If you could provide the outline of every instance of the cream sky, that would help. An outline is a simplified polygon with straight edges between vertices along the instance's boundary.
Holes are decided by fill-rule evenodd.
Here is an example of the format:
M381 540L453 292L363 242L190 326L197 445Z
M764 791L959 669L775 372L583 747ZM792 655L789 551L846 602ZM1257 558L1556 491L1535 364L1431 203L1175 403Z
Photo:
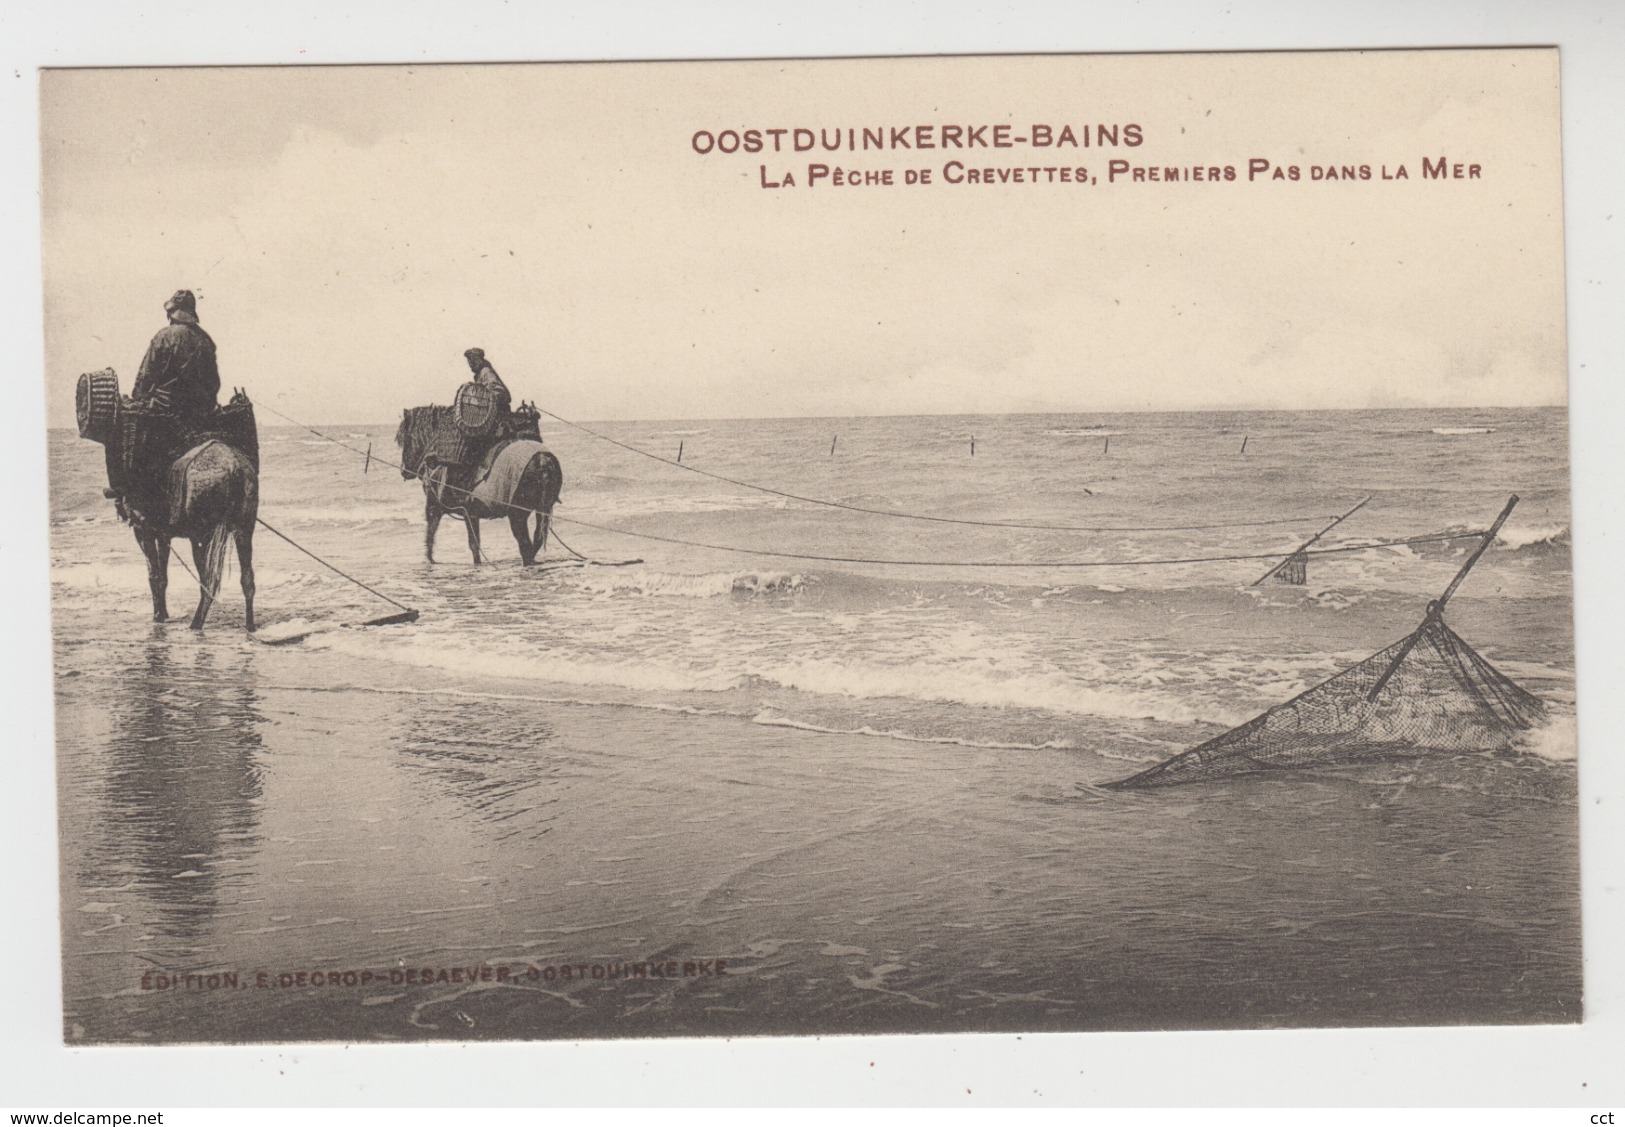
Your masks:
M807 61L803 62L80 71L46 72L41 91L48 418L67 427L78 372L113 365L128 387L170 292L189 287L219 348L223 382L303 421L384 421L416 403L445 402L467 374L462 349L482 345L517 394L574 419L1169 409L1562 404L1565 400L1561 191L1555 51ZM1033 124L1139 123L1146 141L1137 148L980 150L967 165L1087 165L1098 184L945 185L941 169L956 151L698 155L689 142L696 130L1010 124L1019 136ZM930 187L805 188L810 160L866 169L932 168ZM1106 184L1107 160L1146 166L1235 166L1235 183ZM1479 180L1425 181L1420 160L1440 156L1484 169ZM1299 182L1246 181L1252 157L1303 169ZM1308 166L1364 164L1372 181L1312 182ZM773 180L791 171L796 188L761 189L759 164Z

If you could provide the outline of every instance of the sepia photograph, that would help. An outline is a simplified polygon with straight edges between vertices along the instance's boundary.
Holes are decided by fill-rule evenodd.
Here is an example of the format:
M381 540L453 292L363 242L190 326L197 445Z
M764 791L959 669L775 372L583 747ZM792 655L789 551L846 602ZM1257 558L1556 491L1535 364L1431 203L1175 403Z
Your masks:
M1570 1025L1583 1019L1579 761L1575 643L1559 51L1519 48L524 64L44 69L38 87L62 1039L71 1046Z

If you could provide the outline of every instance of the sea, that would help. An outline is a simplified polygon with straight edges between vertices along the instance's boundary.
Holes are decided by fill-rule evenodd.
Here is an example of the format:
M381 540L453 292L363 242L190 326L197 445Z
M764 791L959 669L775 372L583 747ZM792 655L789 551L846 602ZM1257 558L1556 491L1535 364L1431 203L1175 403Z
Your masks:
M101 448L65 430L49 435L64 1024L67 1043L459 1040L908 1032L1185 1029L1574 1022L1582 1013L1567 412L1562 408L894 417L543 424L566 480L543 564L525 569L505 520L483 524L481 566L450 518L426 562L422 490L399 473L394 423L294 426L261 411L261 527L253 542L259 632L248 635L234 569L200 634L187 628L197 590L183 543L170 567L170 623L153 624L142 555L105 498ZM1444 612L1448 624L1496 667L1548 703L1548 722L1508 749L1320 766L1140 792L1105 787L1245 721L1411 633L1513 495L1517 506ZM1255 581L1361 499L1310 556L1304 586ZM416 622L362 626L406 606Z

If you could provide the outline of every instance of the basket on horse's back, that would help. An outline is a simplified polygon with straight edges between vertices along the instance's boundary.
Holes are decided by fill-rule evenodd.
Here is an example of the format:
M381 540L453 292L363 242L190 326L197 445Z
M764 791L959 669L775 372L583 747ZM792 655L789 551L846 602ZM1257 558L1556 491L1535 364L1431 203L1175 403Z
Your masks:
M252 404L245 394L239 392L229 403L218 408L204 420L192 423L193 441L211 438L217 438L236 448L247 456L257 472L259 465L259 449L257 435L257 424Z
M462 432L471 436L485 436L492 433L498 421L498 396L494 390L476 382L469 382L459 387L455 400L454 409L457 425Z
M120 389L116 372L111 368L100 371L81 374L76 391L76 417L80 437L105 444L117 434L120 410Z

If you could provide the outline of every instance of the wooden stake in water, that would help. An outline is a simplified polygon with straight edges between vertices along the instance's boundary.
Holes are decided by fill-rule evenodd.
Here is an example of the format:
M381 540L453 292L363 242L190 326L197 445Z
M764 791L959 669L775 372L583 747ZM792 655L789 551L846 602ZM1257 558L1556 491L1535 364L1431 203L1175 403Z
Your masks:
M684 445L683 440L680 440L679 447L677 454L676 461L680 464L682 460Z
M1103 450L1103 454L1109 454L1110 438L1109 435L1105 437Z
M364 465L364 475L370 471L370 460L371 442L369 442L366 453L366 461Z
M838 439L838 434L832 438L832 441L829 454L833 456L835 452Z
M1248 436L1244 436L1244 439L1240 451L1241 454L1245 454L1247 446L1248 440Z
M970 456L975 457L975 440L974 436L971 436L970 443Z

